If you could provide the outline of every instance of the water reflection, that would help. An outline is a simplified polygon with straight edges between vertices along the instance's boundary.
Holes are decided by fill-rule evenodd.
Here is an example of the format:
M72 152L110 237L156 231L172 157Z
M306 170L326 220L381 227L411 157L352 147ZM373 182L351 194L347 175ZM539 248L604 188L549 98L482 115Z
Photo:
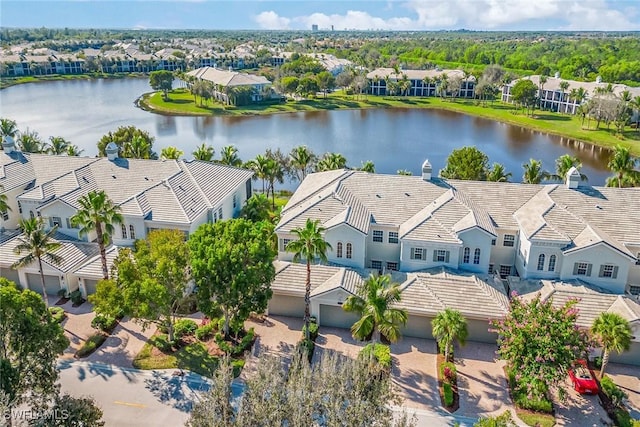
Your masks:
M160 116L156 121L156 131L158 135L163 136L176 135L177 133L175 118L174 116Z

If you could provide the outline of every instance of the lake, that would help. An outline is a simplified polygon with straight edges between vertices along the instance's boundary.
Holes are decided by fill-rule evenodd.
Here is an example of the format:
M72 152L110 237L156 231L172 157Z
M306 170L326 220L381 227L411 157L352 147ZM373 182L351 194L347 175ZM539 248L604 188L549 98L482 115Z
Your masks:
M175 145L184 151L188 159L194 148L204 142L215 147L217 156L221 147L232 144L236 146L242 159L247 160L269 148L279 148L287 154L296 145L308 145L317 155L329 151L340 152L347 158L349 166L358 167L366 160L374 161L378 173L395 173L399 169L407 169L417 175L425 158L430 160L435 172L443 168L447 157L453 149L473 144L488 155L490 163L501 162L513 176L512 181L521 181L523 163L532 158L542 160L545 169L553 172L555 159L565 153L577 156L583 163L583 170L592 185L602 185L610 174L606 167L610 155L607 150L514 126L462 114L438 110L396 109L325 111L257 116L229 117L185 117L157 115L137 108L134 103L140 95L151 90L146 79L118 79L114 80L71 80L17 85L0 91L0 117L14 119L21 130L29 129L37 131L44 140L52 136L61 136L85 150L84 155L94 156L97 152L96 143L103 135L123 125L132 125L147 131L156 138L154 149L159 153L164 146Z

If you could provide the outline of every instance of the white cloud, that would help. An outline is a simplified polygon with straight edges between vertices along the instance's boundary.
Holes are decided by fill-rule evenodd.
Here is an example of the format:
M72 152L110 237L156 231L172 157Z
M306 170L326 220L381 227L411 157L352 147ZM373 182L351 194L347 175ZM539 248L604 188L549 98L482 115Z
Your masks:
M289 29L289 23L292 21L288 18L284 17L280 17L276 12L272 11L264 11L254 17L255 22L263 29L280 30Z
M392 7L391 1L381 8L381 16L375 16L366 11L350 10L343 14L331 14L318 12L307 15L287 17L278 15L275 11L263 12L255 17L255 21L264 29L284 29L289 28L310 29L314 23L321 28L329 28L333 25L336 30L352 29L419 30L457 29L461 28L487 30L504 28L513 29L522 27L526 29L619 30L629 30L640 29L640 9L635 0L491 0L408 0L401 4L401 8ZM392 14L397 16L385 16Z

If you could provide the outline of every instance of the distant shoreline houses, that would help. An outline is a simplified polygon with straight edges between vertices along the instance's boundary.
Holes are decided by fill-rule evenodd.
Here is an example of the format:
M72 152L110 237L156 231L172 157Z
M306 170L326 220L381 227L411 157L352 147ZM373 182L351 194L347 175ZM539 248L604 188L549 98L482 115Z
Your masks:
M452 96L462 98L474 98L476 81L474 77L461 70L443 70L439 69L419 70L406 70L390 68L377 68L366 75L369 85L367 93L382 96L397 95L427 97L440 96Z

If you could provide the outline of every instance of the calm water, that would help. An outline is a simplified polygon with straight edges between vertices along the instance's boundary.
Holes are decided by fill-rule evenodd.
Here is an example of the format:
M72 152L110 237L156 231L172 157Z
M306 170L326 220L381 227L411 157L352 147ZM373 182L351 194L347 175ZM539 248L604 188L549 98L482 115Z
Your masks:
M606 168L609 152L589 146L581 147L558 137L542 134L517 127L456 113L431 110L365 110L314 112L248 117L175 117L158 115L140 110L134 104L135 99L150 89L146 79L122 79L124 80L70 81L49 82L15 86L0 91L0 116L16 120L20 129L30 128L46 139L50 136L62 136L86 151L84 155L96 155L96 142L105 134L122 125L132 125L146 130L156 137L154 148L159 153L162 148L171 145L179 146L188 156L202 141L215 147L217 156L220 147L231 144L237 146L242 159L247 160L269 148L279 148L286 153L296 145L306 144L317 153L332 151L344 154L350 166L357 167L364 161L373 160L378 173L395 173L399 169L407 169L419 175L422 162L428 157L436 171L443 167L452 149L473 144L489 156L490 162L502 162L513 175L512 181L520 181L522 174L522 165L531 158L540 159L547 170L553 170L555 159L566 152L578 156L583 163L583 171L594 185L602 185L609 174Z

